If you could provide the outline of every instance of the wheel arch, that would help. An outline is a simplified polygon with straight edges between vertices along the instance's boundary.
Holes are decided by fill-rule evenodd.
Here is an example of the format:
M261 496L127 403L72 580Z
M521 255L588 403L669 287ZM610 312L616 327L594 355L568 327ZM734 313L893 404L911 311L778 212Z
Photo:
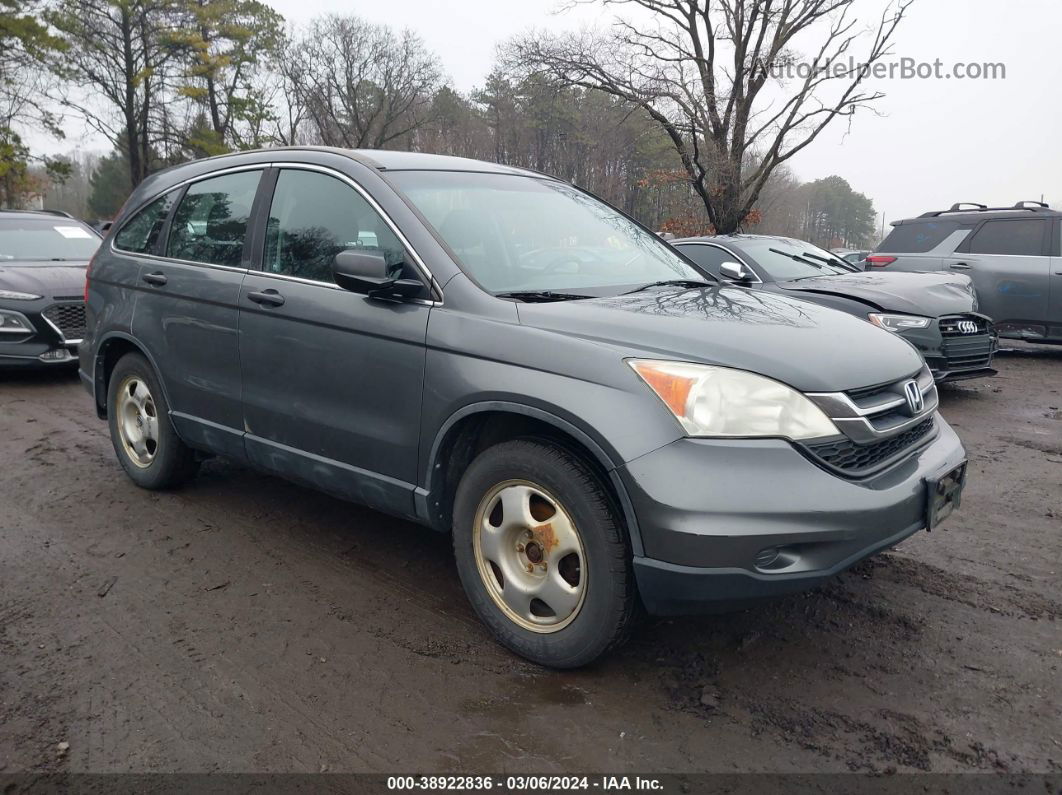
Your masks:
M137 353L143 356L153 368L167 405L171 405L161 373L153 356L137 341L130 335L115 331L105 336L97 347L93 362L93 391L97 415L101 419L107 419L107 393L111 374L118 361L128 353Z
M633 553L641 556L644 552L633 504L616 469L623 462L617 460L587 432L567 420L541 408L505 401L487 401L466 406L453 413L436 433L428 458L423 483L415 492L416 512L435 530L450 532L454 493L461 474L475 455L492 445L517 438L539 438L558 444L577 456L594 471L611 498L629 536Z

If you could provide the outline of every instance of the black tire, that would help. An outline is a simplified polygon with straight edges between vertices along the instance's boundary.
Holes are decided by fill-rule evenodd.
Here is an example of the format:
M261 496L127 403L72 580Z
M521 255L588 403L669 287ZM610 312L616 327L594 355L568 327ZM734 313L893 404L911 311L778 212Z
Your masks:
M627 537L612 503L598 479L578 457L561 448L541 441L520 439L490 447L475 458L462 477L456 492L453 519L453 541L457 567L465 591L476 613L503 645L529 660L552 668L572 668L585 665L627 639L638 604ZM523 627L496 603L478 567L473 537L476 515L482 501L496 489L510 481L523 481L542 488L556 497L576 528L585 558L585 592L580 605L564 627L545 633Z
M120 464L133 482L145 489L158 490L176 487L193 477L198 469L198 462L194 452L181 441L171 423L167 401L154 370L145 357L137 353L128 353L119 360L111 373L108 385L107 411L111 440ZM138 380L146 387L152 406L145 414L150 412L157 428L157 439L149 440L150 462L138 463L126 446L119 428L120 417L119 396L121 390L130 386Z

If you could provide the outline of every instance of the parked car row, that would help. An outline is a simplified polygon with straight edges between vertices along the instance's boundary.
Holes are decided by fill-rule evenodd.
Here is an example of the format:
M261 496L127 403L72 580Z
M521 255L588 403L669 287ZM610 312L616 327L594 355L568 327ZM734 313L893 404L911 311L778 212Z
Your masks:
M966 475L966 450L937 411L937 380L989 372L991 349L974 367L948 339L952 320L971 338L988 334L968 280L952 275L862 273L828 252L784 237L740 236L666 241L584 191L538 173L465 159L418 154L299 147L237 154L190 163L151 176L136 189L93 258L85 279L86 330L79 351L80 375L128 476L145 489L171 488L193 477L202 459L217 454L451 534L457 571L474 610L503 644L529 659L558 668L584 665L622 641L640 607L654 614L698 612L810 587L918 531L938 526L959 505ZM43 286L32 300L57 300Z
M798 297L860 317L907 340L919 350L937 382L995 375L991 364L996 345L989 316L977 312L978 300L969 279L958 274L898 273L868 273L855 268L829 252L802 241L782 237L743 235L680 239L671 244L717 278L776 293Z
M1000 336L1044 343L1062 344L1062 214L1042 203L1025 201L1008 208L990 208L980 204L955 204L949 210L928 212L916 218L895 222L893 230L866 260L867 270L880 271L960 272L971 279L979 299L980 311L991 317Z

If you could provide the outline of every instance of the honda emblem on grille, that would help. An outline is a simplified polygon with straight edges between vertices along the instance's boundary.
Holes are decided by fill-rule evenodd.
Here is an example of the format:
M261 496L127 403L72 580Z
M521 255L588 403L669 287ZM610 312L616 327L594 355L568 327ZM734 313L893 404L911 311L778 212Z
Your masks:
M924 400L922 392L918 384L915 380L910 380L904 384L904 392L908 408L913 417L922 411L924 407Z
M978 326L976 322L971 320L963 320L958 322L957 327L960 332L964 334L975 334L978 330Z

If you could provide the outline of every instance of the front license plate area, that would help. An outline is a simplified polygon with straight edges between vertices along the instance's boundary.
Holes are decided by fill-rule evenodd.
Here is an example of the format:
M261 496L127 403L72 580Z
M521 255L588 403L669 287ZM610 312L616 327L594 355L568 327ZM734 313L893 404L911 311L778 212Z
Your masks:
M926 530L930 531L946 520L961 503L961 497L965 482L967 462L965 461L939 477L927 478L927 491Z

